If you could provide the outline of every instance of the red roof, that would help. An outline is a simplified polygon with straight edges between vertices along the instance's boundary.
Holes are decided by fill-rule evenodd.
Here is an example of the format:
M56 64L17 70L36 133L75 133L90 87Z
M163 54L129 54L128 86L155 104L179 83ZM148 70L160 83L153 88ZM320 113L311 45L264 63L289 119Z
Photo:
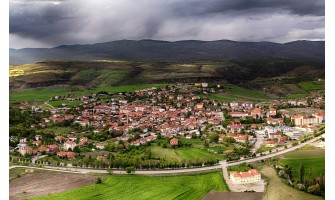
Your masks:
M246 177L251 177L256 175L260 175L260 172L259 171L255 169L252 169L247 172L238 172L234 171L230 172L231 175L235 177L245 178Z
M250 173L254 175L260 175L261 174L258 170L254 169L249 170Z
M71 141L67 141L66 144L72 145L77 144L75 142Z
M38 151L46 151L48 148L44 146L42 146L38 148Z
M170 140L170 144L173 145L178 145L178 139L176 138L174 138Z

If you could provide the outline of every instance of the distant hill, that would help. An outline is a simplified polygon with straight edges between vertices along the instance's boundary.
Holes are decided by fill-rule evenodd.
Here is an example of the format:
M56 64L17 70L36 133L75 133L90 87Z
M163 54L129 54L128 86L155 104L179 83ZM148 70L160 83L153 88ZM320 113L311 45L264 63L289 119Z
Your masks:
M172 42L151 40L120 40L111 42L82 45L63 45L53 48L36 48L14 49L9 49L9 61L10 65L15 65L49 60L60 61L66 61L75 60L80 61L112 59L127 60L147 60L190 61L210 60L245 59L257 59L272 58L291 59L315 61L320 62L324 62L325 58L325 41L296 41L282 44L270 42L239 42L226 40L212 41L205 41L189 40Z

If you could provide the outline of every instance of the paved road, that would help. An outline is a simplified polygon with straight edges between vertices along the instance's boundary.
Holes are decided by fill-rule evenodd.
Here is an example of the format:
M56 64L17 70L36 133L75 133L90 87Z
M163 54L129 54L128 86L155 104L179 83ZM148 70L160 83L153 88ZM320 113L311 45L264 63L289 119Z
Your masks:
M250 150L254 153L260 148L264 141L264 137L259 134L256 133L256 138L257 140L254 146L255 147Z
M228 166L233 166L241 164L245 162L247 163L259 161L273 157L295 150L313 142L314 142L319 139L323 136L324 136L324 134L320 136L319 136L308 141L304 143L299 144L286 149L282 148L280 149L285 149L277 152L270 153L266 155L250 159L246 159L239 161L230 163L226 163L226 161L221 161L220 163L225 165Z
M144 170L136 170L134 174L149 175L170 174L183 173L198 172L211 170L216 169L220 169L222 165L216 165L214 166L205 167L197 168L184 169L172 170ZM91 169L81 168L74 168L58 167L46 166L42 167L22 166L15 165L8 168L10 169L18 167L25 168L42 169L40 170L58 171L72 173L84 173L82 174L89 173L108 173L108 171L106 170ZM113 174L128 174L123 170L113 170Z
M181 173L198 172L205 171L222 168L223 170L230 166L238 165L244 163L254 162L266 159L286 153L294 150L303 146L311 143L321 138L323 135L320 136L306 142L290 148L277 152L251 159L243 159L243 160L231 163L227 163L226 161L220 161L220 165L217 165L208 167L194 168L189 169L167 170L154 170L146 171L136 170L134 174L152 175L163 174L174 174ZM47 170L55 171L59 171L73 173L108 173L107 170L87 169L78 168L74 168L56 167L46 166L42 168L35 167L21 166L11 166L10 169L16 167L31 168ZM127 173L123 170L114 170L113 173L116 174L125 174Z

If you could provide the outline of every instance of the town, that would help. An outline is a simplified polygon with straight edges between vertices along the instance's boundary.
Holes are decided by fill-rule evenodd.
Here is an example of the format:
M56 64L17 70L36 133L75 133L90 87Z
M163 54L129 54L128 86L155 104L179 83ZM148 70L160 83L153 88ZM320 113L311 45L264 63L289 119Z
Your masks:
M55 95L41 105L33 102L23 102L10 107L10 162L14 165L26 166L42 168L46 167L52 170L91 170L95 169L104 170L110 173L114 171L121 173L158 173L162 170L171 170L172 174L176 169L189 170L208 170L222 168L224 181L231 191L238 192L249 191L264 192L266 182L261 177L261 172L250 165L246 166L246 162L264 161L266 156L271 156L297 148L305 142L311 140L316 141L310 144L320 149L325 149L324 126L325 121L324 102L324 93L318 92L303 99L291 99L271 100L263 102L240 101L236 100L228 102L208 98L208 94L225 91L226 86L221 84L199 83L189 83L187 84L172 84L160 87L151 87L132 92L110 93L102 91L89 95L77 97L72 94L61 96ZM292 177L289 166L278 166L278 176L285 176L290 182ZM307 191L317 194L324 190L324 183L321 189ZM316 186L312 182L305 186L311 188Z
M150 88L127 93L109 94L103 91L89 96L75 97L69 96L53 96L50 101L68 100L73 101L81 101L81 105L72 107L63 104L60 108L45 109L33 105L29 107L29 102L20 104L17 108L30 112L32 116L36 116L34 123L25 124L31 126L24 132L10 132L10 143L11 161L16 162L29 160L40 164L78 166L105 168L111 167L118 168L134 167L140 169L171 168L195 166L212 165L224 159L235 160L241 157L255 157L257 153L273 150L276 146L286 146L290 144L296 144L311 134L316 133L321 124L325 123L325 112L321 109L324 105L324 96L320 95L306 99L292 100L275 100L268 102L223 102L207 99L204 94L220 90L221 85L212 85L205 83L170 85L160 88ZM222 156L210 159L205 156L202 160L175 160L157 160L150 151L145 150L154 142L164 148L187 148L194 147L194 140L201 143L200 148L204 151ZM56 134L45 131L47 127L58 127L72 127L74 131ZM290 114L285 108L298 110L307 107L316 112L306 114L298 113ZM142 155L142 159L135 159L131 152L136 150ZM84 159L83 155L88 152L95 152L94 157L90 155L90 159ZM324 147L324 142L320 142L319 146ZM126 154L129 160L123 160ZM95 154L101 150L102 154ZM117 156L124 153L123 157Z

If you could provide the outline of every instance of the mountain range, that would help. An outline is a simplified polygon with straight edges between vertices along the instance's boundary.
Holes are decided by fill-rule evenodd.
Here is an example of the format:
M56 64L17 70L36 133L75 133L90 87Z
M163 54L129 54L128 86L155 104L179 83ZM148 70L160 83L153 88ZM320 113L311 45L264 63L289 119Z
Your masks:
M10 65L17 65L21 64L32 63L49 60L60 61L78 61L101 60L117 59L118 60L139 60L143 61L148 60L189 61L212 60L251 59L274 58L306 60L324 62L325 58L325 41L308 41L302 40L285 43L263 42L240 42L227 40L209 41L188 40L171 42L167 41L149 40L119 40L110 42L102 43L79 45L63 45L52 48L35 48L9 49L9 61Z

